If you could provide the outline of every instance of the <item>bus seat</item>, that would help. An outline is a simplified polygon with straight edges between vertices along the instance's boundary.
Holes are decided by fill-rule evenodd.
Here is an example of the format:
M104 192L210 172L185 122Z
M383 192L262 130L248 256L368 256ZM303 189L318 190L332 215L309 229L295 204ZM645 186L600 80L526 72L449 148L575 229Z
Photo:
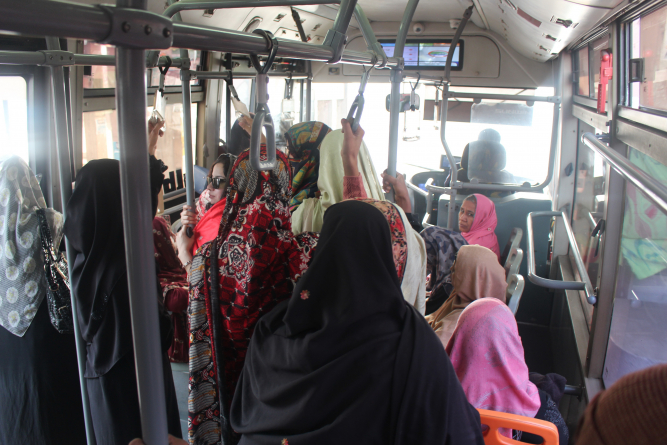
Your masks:
M506 298L507 304L509 308L515 316L518 310L520 301L522 296L525 285L524 278L519 274L516 273L509 276L507 282L508 284L506 292Z
M549 422L532 418L500 412L478 409L480 416L482 425L488 426L488 430L484 431L484 439L485 445L519 445L522 443L501 435L498 428L508 428L533 434L540 436L543 440L542 445L559 445L559 440L558 431L555 425Z
M523 229L516 227L514 227L511 232L510 236L501 254L500 263L505 266L510 253L513 249L519 247L521 241L523 236Z
M550 211L552 207L552 201L546 194L540 193L519 192L511 195L499 198L490 198L495 204L498 222L495 232L499 240L508 240L514 228L519 228L526 234L526 222L528 213L535 211ZM546 218L536 218L533 222L535 248L536 274L540 276L548 276L549 271L548 258L548 249L550 226L550 220ZM438 201L438 212L437 225L443 227L447 226L449 195L443 194ZM465 196L457 195L455 202L455 211L457 215L461 204ZM527 265L524 261L519 268L519 273L525 277L527 276ZM518 246L525 252L527 247L526 236L521 239ZM453 230L458 230L458 218L454 218L454 225Z
M523 257L523 252L522 248L514 247L510 253L504 266L506 275L506 279L513 274L518 273L520 268Z

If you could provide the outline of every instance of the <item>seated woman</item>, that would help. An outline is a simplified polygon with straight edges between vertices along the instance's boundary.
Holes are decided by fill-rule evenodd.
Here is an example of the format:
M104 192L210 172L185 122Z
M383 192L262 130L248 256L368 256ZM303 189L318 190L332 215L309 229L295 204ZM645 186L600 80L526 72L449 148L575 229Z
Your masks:
M458 251L463 245L474 244L490 248L496 255L499 262L500 252L496 235L494 231L497 225L497 219L494 203L484 195L474 194L466 197L461 205L458 218L460 233L440 227L435 226L425 229L421 234L426 244L427 260L427 272L431 276L426 290L431 292L430 296L426 303L426 315L431 314L441 306L448 298L452 290L451 277L451 269Z
M292 229L295 234L307 231L320 232L322 225L324 212L331 206L348 198L359 196L359 187L368 198L383 200L384 196L368 151L362 140L363 130L360 138L355 139L354 143L360 143L360 148L356 149L356 174L358 178L353 185L344 179L346 175L344 163L350 161L349 157L345 155L345 138L342 130L335 130L326 134L319 148L319 165L313 164L311 168L317 170L317 188L313 187L312 180L305 182L299 187L293 188L293 197L300 197L303 190L307 191L306 196L300 203L296 199L291 207L292 213ZM293 159L300 159L303 155L297 143L301 141L310 141L317 131L316 141L326 129L313 124L310 129L302 129L302 134L286 134L290 148L290 153ZM351 184L355 190L346 190ZM301 171L295 171L295 179ZM344 123L349 127L347 120L343 119ZM311 137L303 137L310 133Z
M448 344L463 310L474 301L484 298L495 298L506 303L506 285L504 268L498 264L497 259L493 252L484 247L475 245L463 245L459 251L451 273L453 289L448 299L437 311L427 317L428 320L444 346Z
M651 445L665 442L664 426L667 420L667 365L662 364L629 374L621 378L610 387L597 395L588 405L575 435L575 445L619 445L623 444L644 445Z
M188 246L183 249L179 249L178 257L184 265L189 263L200 247L217 236L222 216L226 203L227 175L229 171L231 156L224 154L219 156L211 167L207 179L207 187L197 201L197 213L192 212L191 206L184 205L181 214L181 221L183 226L194 225L193 236L188 242ZM186 234L185 230L181 230L179 234Z
M45 278L43 254L38 211L45 216L54 248L58 249L62 235L63 218L61 214L47 207L38 181L30 167L19 156L13 156L0 164L0 232L3 252L0 267L0 380L0 444L48 445L83 444L86 438L74 335L60 334L51 323L46 295L48 283Z
M325 445L330 444L483 444L479 414L467 401L443 348L420 314L404 301L400 286L406 258L401 238L405 236L406 226L397 224L400 220L397 208L389 202L349 200L332 206L326 212L318 246L309 269L297 284L290 299L259 320L248 350L245 365L232 405L231 426L243 435L239 444Z
M72 250L72 291L78 303L77 315L82 336L87 345L85 377L89 395L91 414L97 445L126 443L141 435L141 419L137 390L131 324L121 200L120 165L114 158L89 161L77 174L75 188L67 207L67 218L64 229ZM157 294L143 296L154 300L160 312L160 325L163 356L163 373L169 433L181 438L181 429L172 372L166 353L172 342L172 328L169 316L162 306L162 298ZM157 145L157 135L161 125L149 125L150 133L149 154L152 215L157 211L158 197L163 181L164 164L154 156ZM144 279L157 282L156 276Z
M568 444L569 435L567 427L556 405L546 392L541 391L530 381L522 344L514 316L505 303L495 298L483 298L468 305L461 314L453 334L445 349L451 360L455 371L471 404L476 408L509 413L548 421L554 423L558 429L560 445ZM507 437L513 437L512 430L500 430L501 434ZM522 440L522 433L514 431L515 440ZM529 443L542 443L538 441L529 440Z
M306 271L318 237L306 233L295 237L292 232L289 208L291 176L286 157L277 151L277 168L259 175L250 165L249 152L245 151L239 157L231 170L227 194L227 203L217 237L200 248L188 267L190 287L189 310L190 320L189 435L190 442L202 445L220 443L221 432L228 424L228 410L245 360L247 347L258 319L291 295L294 282ZM192 239L179 233L179 243ZM219 313L211 311L214 303L219 303ZM179 244L179 251L187 249L187 245ZM224 363L223 368L218 370L218 363Z
M153 235L155 256L158 269L158 277L162 299L165 309L170 312L174 330L174 338L167 354L171 362L188 363L188 347L187 316L186 312L188 304L188 291L187 274L178 258L174 244L175 237L171 230L170 226L164 218L158 216L153 219Z

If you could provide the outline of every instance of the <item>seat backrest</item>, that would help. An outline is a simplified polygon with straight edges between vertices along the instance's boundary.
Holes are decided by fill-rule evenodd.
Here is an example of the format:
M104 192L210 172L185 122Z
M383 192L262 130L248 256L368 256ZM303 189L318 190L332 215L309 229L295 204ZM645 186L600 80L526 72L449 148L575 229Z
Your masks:
M506 292L506 298L507 304L509 308L515 316L518 310L519 305L525 285L524 277L516 273L509 276L507 282L508 284Z
M507 279L510 275L518 273L520 268L523 257L523 249L516 247L511 250L505 263L505 269L506 277Z
M509 238L504 248L500 258L501 264L505 266L509 255L513 248L519 247L523 234L523 229L516 227L512 229L512 230Z
M533 434L542 437L543 440L542 445L559 445L559 440L558 431L556 427L553 423L528 417L494 411L478 409L480 416L482 425L488 426L489 429L484 433L484 439L485 445L519 445L522 443L501 435L499 431L500 428L507 428Z

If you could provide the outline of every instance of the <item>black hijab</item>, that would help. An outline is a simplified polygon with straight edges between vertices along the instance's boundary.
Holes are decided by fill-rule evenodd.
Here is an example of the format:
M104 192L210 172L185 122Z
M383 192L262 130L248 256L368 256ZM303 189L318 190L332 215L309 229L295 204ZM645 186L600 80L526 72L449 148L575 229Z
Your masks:
M89 344L86 377L92 377L105 374L132 346L128 292L117 292L116 286L127 288L120 188L119 161L110 159L89 161L77 174L76 186L67 207L67 217L63 231L68 239L75 258L72 268L72 291L78 303L78 316L83 338Z
M298 283L290 300L282 303L258 322L246 357L245 366L233 400L231 418L233 428L244 435L240 444L279 444L284 438L289 445L358 443L397 444L483 444L479 415L468 402L443 347L422 316L404 301L394 263L388 222L377 208L363 202L347 201L330 207L326 213L318 247L308 271Z
M241 127L238 118L233 125L230 131L230 136L228 141L226 145L226 152L237 156L245 150L249 148L250 144L250 135Z

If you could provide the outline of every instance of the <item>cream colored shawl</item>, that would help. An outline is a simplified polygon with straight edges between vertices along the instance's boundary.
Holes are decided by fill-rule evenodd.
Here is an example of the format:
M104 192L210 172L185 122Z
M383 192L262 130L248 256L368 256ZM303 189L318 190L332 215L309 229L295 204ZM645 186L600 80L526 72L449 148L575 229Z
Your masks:
M341 154L343 142L343 134L341 130L334 130L327 135L320 146L320 156L319 175L317 184L320 192L320 198L306 198L292 215L292 229L295 235L304 232L320 232L322 227L324 213L328 207L339 202L343 201L343 188L344 172ZM367 197L379 200L384 200L384 195L366 145L362 142L358 160L358 167L362 177Z

